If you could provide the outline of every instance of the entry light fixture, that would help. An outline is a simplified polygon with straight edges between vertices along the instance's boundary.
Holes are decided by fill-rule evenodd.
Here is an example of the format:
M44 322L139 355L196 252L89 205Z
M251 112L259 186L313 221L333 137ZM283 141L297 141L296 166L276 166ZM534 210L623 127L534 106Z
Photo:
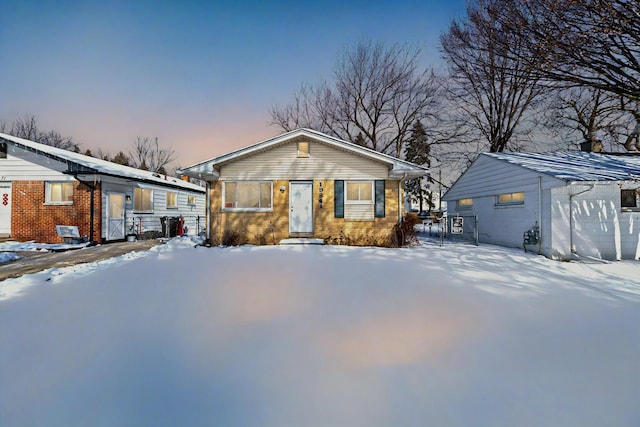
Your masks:
M282 193L284 193L286 190L286 185L285 187L284 185L280 187L279 191Z

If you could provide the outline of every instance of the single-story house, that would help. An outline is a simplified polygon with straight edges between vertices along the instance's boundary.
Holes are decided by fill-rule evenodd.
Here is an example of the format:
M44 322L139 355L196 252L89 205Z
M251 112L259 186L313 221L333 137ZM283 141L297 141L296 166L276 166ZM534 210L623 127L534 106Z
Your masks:
M354 242L372 243L383 240L390 235L395 224L403 219L403 185L405 180L425 175L428 171L422 167L310 129L298 129L221 156L184 168L180 173L208 182L209 196L208 206L210 241L225 243L225 236L236 235L243 241L256 244L275 244L286 238L310 238L323 239L344 237Z
M78 236L85 236L92 242L104 242L122 240L128 235L150 231L167 232L170 225L174 227L181 216L189 232L196 233L205 227L205 187L179 179L110 162L73 152L0 133L0 235L22 241L34 240L45 243L56 243L64 241L56 226L77 227Z
M570 259L579 256L615 260L640 258L640 155L618 155L571 151L544 153L487 153L480 155L449 189L443 199L448 202L449 217L477 217L479 241L511 247L524 247L555 259Z

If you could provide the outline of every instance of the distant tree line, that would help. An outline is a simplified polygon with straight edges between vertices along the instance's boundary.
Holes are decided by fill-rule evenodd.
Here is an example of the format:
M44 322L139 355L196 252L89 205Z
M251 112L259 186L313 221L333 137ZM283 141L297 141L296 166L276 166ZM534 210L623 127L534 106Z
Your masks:
M168 165L176 159L176 154L173 149L161 147L157 137L153 138L147 137L137 137L130 147L127 153L120 151L113 155L99 148L95 154L88 148L82 154L98 158L116 163L141 169L166 174ZM19 118L9 123L0 122L0 132L20 138L71 151L81 153L81 144L75 141L70 137L64 137L56 131L46 131L39 128L36 117L32 115L23 118Z

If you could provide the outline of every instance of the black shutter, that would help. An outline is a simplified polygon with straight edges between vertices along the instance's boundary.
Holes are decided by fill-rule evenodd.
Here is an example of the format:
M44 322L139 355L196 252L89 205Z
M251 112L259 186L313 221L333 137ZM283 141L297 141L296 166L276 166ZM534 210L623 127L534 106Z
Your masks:
M335 218L344 218L344 180L334 180L334 214Z
M375 180L375 218L385 218L385 180Z

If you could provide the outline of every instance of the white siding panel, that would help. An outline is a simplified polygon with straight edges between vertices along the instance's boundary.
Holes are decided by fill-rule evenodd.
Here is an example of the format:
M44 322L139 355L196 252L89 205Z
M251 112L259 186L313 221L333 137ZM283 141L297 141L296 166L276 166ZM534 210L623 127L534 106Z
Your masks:
M365 204L344 204L345 209L344 216L345 220L350 221L374 221L374 206Z
M293 142L252 156L238 160L227 165L222 166L220 175L222 180L300 180L323 179L383 179L388 179L388 166L320 143L310 143L310 154L308 158L297 158L297 144Z
M9 151L6 159L0 159L0 180L9 181L48 180L72 180L74 178L61 172L67 169L66 164L13 146L9 146Z
M133 211L133 202L126 205L125 214L125 228L126 232L138 233L141 226L143 231L162 231L161 217L183 217L189 234L196 234L205 228L206 203L205 194L170 188L149 185L145 184L145 188L153 189L153 213L138 213ZM116 183L103 183L102 208L102 217L107 218L107 204L106 200L108 192L117 192L129 195L133 201L133 190L135 187L130 184ZM166 209L166 196L167 192L178 192L178 207ZM188 195L194 195L196 202L195 206L187 205ZM102 236L106 237L106 221L103 221Z
M480 156L454 184L446 194L443 200L452 201L470 197L474 198L513 192L538 192L538 176L542 177L542 188L547 189L565 185L564 181L497 159L486 156Z

